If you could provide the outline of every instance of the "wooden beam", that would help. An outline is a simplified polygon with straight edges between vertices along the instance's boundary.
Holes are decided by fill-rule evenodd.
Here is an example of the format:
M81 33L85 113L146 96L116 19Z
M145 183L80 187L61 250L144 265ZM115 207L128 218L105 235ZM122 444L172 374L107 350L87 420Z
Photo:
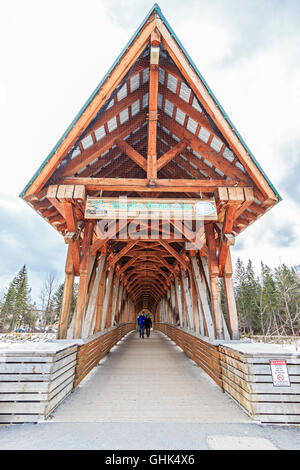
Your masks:
M156 147L157 133L157 121L158 115L157 111L158 107L158 86L159 68L158 64L154 64L150 63L149 67L149 103L148 126L148 134L147 157L147 179L153 179L157 178L157 151ZM151 48L160 44L160 35L153 31L151 35L150 48ZM150 61L151 63L151 52L150 54Z
M74 282L74 271L71 250L69 245L67 254L65 270L65 278L63 296L61 309L60 313L58 333L57 339L66 339L70 319L71 311L71 306L73 294Z
M101 328L102 310L105 292L106 287L107 269L106 263L106 259L105 257L104 264L104 265L99 285L97 301L96 308L96 314L94 330L94 334L99 332ZM102 248L104 255L107 251Z
M86 306L89 278L91 271L92 266L95 258L89 255L89 248L91 241L94 222L87 222L84 231L84 235L82 247L82 257L80 265L80 275L76 308L74 314L74 321L73 338L81 338L83 320Z
M139 166L144 170L147 171L147 161L144 157L125 141L119 138L115 138L115 143L120 150L121 150L132 160Z
M122 250L121 250L113 256L110 256L108 260L109 267L111 267L115 265L119 260L120 259L128 253L131 249L131 248L137 244L138 240L132 240L132 241L126 244Z
M144 123L146 118L145 114L142 110L141 112L137 114L133 120L128 121L108 134L108 135L73 159L66 165L63 171L63 176L68 177L72 176L84 168L93 161L106 151L113 147L116 138L122 139Z
M224 331L223 326L221 305L220 292L218 281L218 276L219 272L218 267L218 263L216 251L216 243L215 238L214 227L212 223L208 223L210 224L205 225L206 236L209 256L208 255L210 283L211 301L214 317L216 333L216 339L224 339Z
M218 261L219 267L219 277L222 277L224 272L225 264L227 257L229 249L229 245L228 241L226 237L227 234L231 235L235 218L236 206L234 205L228 205L226 209L225 216L222 228L219 250L219 257Z
M107 242L109 240L117 235L129 222L129 220L121 220L113 221L113 222L104 237L95 241L91 246L90 250L91 254L96 254L96 252L102 248Z
M197 192L210 193L215 191L218 187L223 186L229 187L237 185L244 186L246 184L235 180L204 180L182 179L158 179L149 181L148 179L136 178L91 178L71 177L64 180L65 184L84 184L87 190L121 191L160 192Z
M188 269L188 262L167 242L164 240L160 239L159 242L165 249L165 250L171 254L171 256L175 258L183 268L184 269Z
M108 311L110 297L114 272L114 268L111 268L109 272L107 283L105 290L105 291L102 310L101 325L101 331L105 329L107 313Z
M188 146L188 142L184 140L182 140L175 145L163 155L160 157L157 163L157 169L158 171L166 165L173 159L183 150Z
M74 237L77 232L77 222L73 204L70 202L64 202L63 204L65 216L66 223L68 232L74 233ZM80 248L80 242L78 238L70 242L70 245L74 267L75 275L79 275L80 263L81 259Z
M232 340L239 340L240 338L238 317L235 298L232 280L232 273L233 275L230 251L229 249L228 253L224 271L224 275L223 279L224 285L224 291L226 303L227 310L227 314L228 326L230 334Z
M209 305L205 284L205 281L201 275L200 269L195 256L191 256L191 260L192 272L194 276L196 288L197 290L198 298L200 302L203 319L205 327L207 334L210 338L214 339L214 326Z
M163 117L164 125L167 127L180 139L185 139L189 142L189 146L195 151L212 163L216 167L228 176L235 179L241 183L242 182L247 183L243 185L250 187L254 184L249 177L240 169L234 165L229 162L224 158L207 143L205 143L188 130L179 124L173 119L166 114L165 113Z

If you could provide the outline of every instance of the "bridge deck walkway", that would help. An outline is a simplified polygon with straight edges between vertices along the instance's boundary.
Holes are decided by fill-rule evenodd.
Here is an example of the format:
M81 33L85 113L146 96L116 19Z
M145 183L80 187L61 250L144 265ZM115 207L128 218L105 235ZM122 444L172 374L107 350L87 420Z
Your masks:
M202 423L248 423L252 420L225 394L216 385L205 372L187 357L185 353L168 338L160 332L152 330L150 338L141 339L136 332L132 332L123 338L62 404L54 411L50 418L51 422L105 422Z

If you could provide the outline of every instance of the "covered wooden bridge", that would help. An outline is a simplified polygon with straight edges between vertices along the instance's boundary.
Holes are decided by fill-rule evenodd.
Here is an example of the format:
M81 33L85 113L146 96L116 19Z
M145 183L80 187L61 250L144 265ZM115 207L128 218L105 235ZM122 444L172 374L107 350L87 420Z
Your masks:
M279 201L280 197L240 136L166 20L158 6L154 6L82 109L22 193L21 197L60 233L68 247L65 269L65 284L58 338L92 338L89 352L95 347L94 360L99 359L97 335L104 332L115 332L115 339L135 328L137 316L143 308L151 312L155 327L170 335L185 348L192 344L187 334L206 340L239 339L239 328L233 289L230 249L238 235ZM75 313L71 319L71 301L75 276L79 278L78 298ZM226 311L222 311L220 297L220 278L223 282L226 301ZM83 376L93 365L92 361L80 371ZM212 376L214 367L210 362L206 369Z

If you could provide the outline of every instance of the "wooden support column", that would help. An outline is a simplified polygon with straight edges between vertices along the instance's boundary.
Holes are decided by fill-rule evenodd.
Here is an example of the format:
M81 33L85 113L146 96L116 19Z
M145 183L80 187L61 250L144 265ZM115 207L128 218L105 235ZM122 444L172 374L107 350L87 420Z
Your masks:
M178 305L178 309L179 317L180 327L183 327L183 312L182 301L182 297L181 293L179 280L177 276L175 279L175 288L177 300Z
M183 286L183 295L184 293L185 302L187 310L189 327L190 329L194 329L193 314L192 302L191 297L191 292L189 286L189 279L184 270L181 270Z
M196 333L200 333L200 315L202 316L199 310L198 309L198 298L195 284L194 277L192 271L190 271L189 274L190 284L190 288L192 301L192 305L193 319L194 329Z
M79 276L81 258L80 253L80 244L78 236L78 224L76 216L75 211L74 205L70 202L63 202L65 217L66 222L68 231L65 237L65 242L70 244L75 274Z
M74 279L74 268L72 259L72 255L70 246L68 246L68 250L67 255L65 269L65 277L63 297L61 310L60 315L59 325L57 339L65 339L67 336L67 332L70 319L72 298L73 297Z
M122 283L120 281L120 287L118 295L118 299L116 309L115 316L115 320L118 324L119 322L119 318L120 310L122 305L124 293L124 287Z
M225 264L230 247L230 244L234 244L234 238L231 234L233 227L235 217L236 207L235 205L229 205L226 209L221 235L220 241L219 252L219 277L223 276Z
M238 317L232 279L233 270L232 269L231 255L229 250L225 266L223 281L224 281L224 290L226 302L228 323L228 327L231 339L234 340L239 340L240 338L239 326Z
M212 223L205 225L205 229L209 255L208 257L209 267L210 283L211 301L214 318L215 326L215 331L216 339L224 339L224 334L221 305L220 292L218 279L219 271L217 256L216 244L214 227Z
M110 296L113 278L114 272L114 268L111 268L109 272L108 279L106 287L105 292L103 303L102 313L101 324L101 330L105 329L107 313L109 306Z
M94 330L94 334L99 332L101 327L102 310L104 297L105 293L106 284L107 272L107 265L106 248L102 248L101 254L105 256L103 269L99 285L97 300L96 309L96 314Z
M158 115L157 111L158 107L158 88L159 66L159 60L155 61L155 54L153 54L155 48L159 47L160 43L160 34L155 31L151 34L150 55L149 80L149 104L148 127L148 139L147 162L147 179L157 179L157 123ZM158 53L158 60L159 58L159 51Z
M76 339L81 338L82 332L82 328L86 305L87 295L88 289L89 277L91 273L91 268L96 257L89 254L89 249L92 237L93 226L93 222L87 222L84 231L84 235L82 247L82 259L80 265L80 275L76 308L74 313L74 317L73 338Z
M205 286L205 279L201 275L197 261L195 256L191 256L192 267L192 271L194 275L196 288L197 290L198 298L201 304L201 308L205 327L208 336L213 339L214 337L214 326L209 305L208 300L207 294Z
M173 320L172 323L176 324L176 305L175 295L176 297L175 288L175 287L173 283L171 283L170 286L171 295L172 309L172 316Z
M119 294L120 288L120 281L118 277L114 286L113 293L112 305L111 314L111 319L110 326L113 327L114 325L115 317L116 313L116 309L118 301Z
M96 269L96 273L91 292L84 322L82 336L86 337L93 333L94 329L96 312L97 308L97 302L100 283L104 268L106 257L106 255L101 255L99 261L98 267Z
M104 329L107 329L111 327L111 318L112 314L113 302L115 291L115 285L116 281L115 277L115 273L114 273L112 282L110 290L109 299L108 305L106 313L106 320Z

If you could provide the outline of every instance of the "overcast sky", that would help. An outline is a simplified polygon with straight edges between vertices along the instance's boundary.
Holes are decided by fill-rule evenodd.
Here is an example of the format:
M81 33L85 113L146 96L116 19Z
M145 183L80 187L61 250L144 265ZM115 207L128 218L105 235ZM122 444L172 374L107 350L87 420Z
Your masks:
M58 283L63 281L66 249L62 237L36 213L21 200L18 196L93 91L153 5L153 1L139 0L50 0L11 0L7 2L0 0L0 117L2 178L0 188L0 292L4 291L13 277L23 264L27 265L34 300L38 300L39 289L47 273L55 273ZM160 0L159 6L175 32L258 161L284 200L238 237L233 252L234 262L239 255L244 261L251 257L258 273L261 259L272 268L281 262L290 265L300 265L300 182L300 0Z

